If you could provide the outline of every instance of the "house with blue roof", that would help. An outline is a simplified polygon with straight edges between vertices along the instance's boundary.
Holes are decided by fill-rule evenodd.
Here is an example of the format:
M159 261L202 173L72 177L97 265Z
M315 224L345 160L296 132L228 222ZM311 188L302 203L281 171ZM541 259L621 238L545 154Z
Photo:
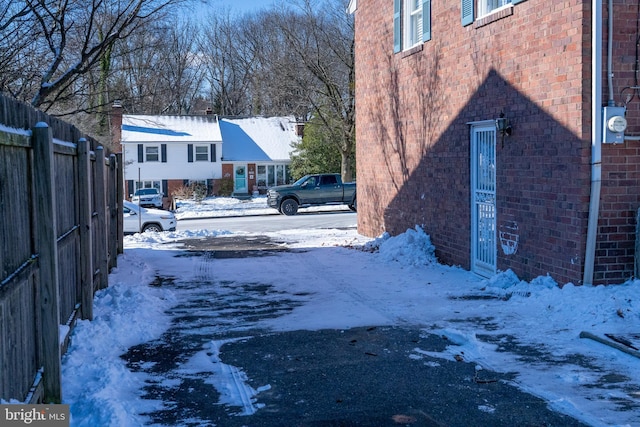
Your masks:
M248 118L221 118L220 123L220 129L224 143L222 151L222 172L224 177L233 177L234 183L234 194L265 193L267 188L288 183L291 179L289 170L291 154L295 144L301 140L301 130L294 117L250 117Z
M222 179L233 179L233 195L247 195L265 191L269 187L288 182L290 158L294 143L300 140L297 124L293 117L283 117L219 118L212 114L185 116L124 115L115 118L120 120L120 142L123 154L125 187L127 197L140 188L156 188L163 193L166 207L170 205L171 196L184 187L195 184L205 185L209 195L218 195Z

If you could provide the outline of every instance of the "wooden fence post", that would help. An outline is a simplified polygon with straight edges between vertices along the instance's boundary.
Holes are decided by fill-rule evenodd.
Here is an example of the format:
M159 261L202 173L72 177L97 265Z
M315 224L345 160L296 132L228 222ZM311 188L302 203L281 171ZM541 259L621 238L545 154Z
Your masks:
M97 252L96 257L98 265L96 267L99 271L99 289L105 289L108 285L108 274L109 270L108 263L108 254L107 241L108 234L106 228L106 208L105 189L107 185L107 181L105 175L105 166L104 147L98 146L95 153L96 161L96 171L95 169L96 183L95 188L96 206L98 221L97 227L98 235L96 244L97 248Z
M116 153L117 167L117 189L118 223L118 230L117 234L118 238L118 253L120 254L124 253L124 243L123 239L124 235L123 226L123 221L122 202L124 199L124 174L122 158L122 153Z
M117 237L118 230L117 226L118 216L117 187L117 183L116 156L112 153L109 158L109 186L110 190L109 193L110 197L109 204L110 209L109 234L108 240L110 249L109 268L113 268L117 266L118 244L118 235Z
M59 336L60 317L59 310L58 265L56 211L54 204L54 166L52 133L50 127L46 123L40 122L34 126L32 143L33 149L33 178L34 182L35 224L34 231L36 248L39 260L39 275L40 311L42 334L42 351L44 371L43 376L45 402L52 403L60 403L62 398L61 381L61 360Z
M78 152L79 214L80 260L81 311L83 319L93 320L93 255L92 232L91 165L89 143L85 138L81 138L78 142L77 147Z

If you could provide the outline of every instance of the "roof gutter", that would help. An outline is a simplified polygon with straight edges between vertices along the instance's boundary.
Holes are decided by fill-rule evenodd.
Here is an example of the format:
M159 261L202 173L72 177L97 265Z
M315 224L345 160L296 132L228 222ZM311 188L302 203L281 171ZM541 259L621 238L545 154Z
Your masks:
M583 281L583 285L593 285L596 242L597 238L601 184L601 169L602 163L601 146L602 122L602 0L592 0L592 109L591 113L592 131L591 187L589 213L587 229L587 235ZM609 28L609 35L612 35L611 28ZM611 9L609 13L611 24ZM610 7L613 1L609 0Z

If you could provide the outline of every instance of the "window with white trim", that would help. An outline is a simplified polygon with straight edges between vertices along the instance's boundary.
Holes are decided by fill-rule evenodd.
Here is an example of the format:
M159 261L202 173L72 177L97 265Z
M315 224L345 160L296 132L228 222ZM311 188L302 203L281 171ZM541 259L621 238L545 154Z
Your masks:
M403 21L404 27L402 43L406 50L407 49L419 44L422 43L422 27L423 23L422 14L422 0L404 0L403 9Z
M265 165L259 164L257 167L257 172L256 176L258 189L262 189L277 185L281 185L290 182L291 178L290 171L290 166L287 164L273 164Z
M148 180L144 181L135 181L135 190L143 189L148 188L154 188L158 190L160 192L162 192L162 182L159 180L155 181Z
M394 0L394 52L406 51L423 43L431 39L431 0Z
M461 0L461 23L463 27L474 23L475 19L481 19L502 10L506 10L510 12L513 6L514 6L527 0Z
M158 162L159 160L159 147L157 146L146 146L145 149L145 161L148 162Z
M489 14L496 10L508 5L512 4L512 0L478 0L478 18Z
M204 145L202 146L196 145L195 148L195 161L209 161L209 147L208 145Z

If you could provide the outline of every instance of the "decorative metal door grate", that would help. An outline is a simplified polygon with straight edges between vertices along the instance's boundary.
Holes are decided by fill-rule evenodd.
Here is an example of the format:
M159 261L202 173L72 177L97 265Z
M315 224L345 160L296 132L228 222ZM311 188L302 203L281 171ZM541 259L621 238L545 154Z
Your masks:
M472 250L472 271L484 276L492 276L496 271L497 242L496 235L496 204L495 200L496 180L496 132L494 126L478 126L472 128L471 136L472 140L471 176L472 182L472 234L471 238Z

